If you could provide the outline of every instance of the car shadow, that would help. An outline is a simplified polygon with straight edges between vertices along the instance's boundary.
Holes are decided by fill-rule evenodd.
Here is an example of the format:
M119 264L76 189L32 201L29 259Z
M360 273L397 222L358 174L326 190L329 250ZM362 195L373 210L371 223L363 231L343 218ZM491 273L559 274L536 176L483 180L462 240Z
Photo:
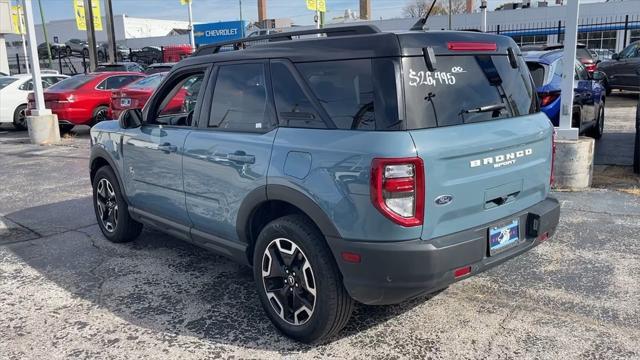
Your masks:
M27 272L30 267L69 293L104 309L130 324L164 334L194 337L216 344L225 344L265 350L305 352L314 346L297 343L278 333L265 314L257 297L251 269L152 229L146 229L135 242L120 244L109 243L101 234L92 209L91 196L77 199L34 207L7 214L6 218L29 229L39 236L46 235L37 239L6 243L2 246L25 263ZM381 324L423 303L429 296L424 296L393 306L371 306L357 305L351 320L343 331L326 342L333 342ZM74 312L89 311L80 304ZM52 227L57 218L57 227Z

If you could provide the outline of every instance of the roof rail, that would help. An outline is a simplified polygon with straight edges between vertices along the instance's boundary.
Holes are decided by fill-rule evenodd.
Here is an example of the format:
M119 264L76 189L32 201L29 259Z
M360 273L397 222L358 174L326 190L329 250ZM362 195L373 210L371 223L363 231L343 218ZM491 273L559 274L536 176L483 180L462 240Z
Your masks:
M229 45L233 45L233 50L240 50L246 48L247 43L259 42L264 41L268 42L287 41L291 40L296 36L320 34L324 34L328 37L372 34L381 32L379 28L373 25L354 25L352 26L344 26L305 30L280 32L262 36L248 37L205 45L201 46L194 52L192 56L208 55L218 53L222 47Z

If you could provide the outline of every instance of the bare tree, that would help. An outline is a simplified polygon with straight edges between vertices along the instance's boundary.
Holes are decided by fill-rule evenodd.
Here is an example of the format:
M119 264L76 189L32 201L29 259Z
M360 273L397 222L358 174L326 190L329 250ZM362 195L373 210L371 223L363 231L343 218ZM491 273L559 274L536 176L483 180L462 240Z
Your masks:
M420 18L425 16L431 5L432 0L410 0L405 6L402 11L402 13L405 17L414 18ZM431 15L447 15L449 12L449 0L438 0L434 6ZM451 0L451 14L457 14L464 13L466 9L466 5L464 0Z

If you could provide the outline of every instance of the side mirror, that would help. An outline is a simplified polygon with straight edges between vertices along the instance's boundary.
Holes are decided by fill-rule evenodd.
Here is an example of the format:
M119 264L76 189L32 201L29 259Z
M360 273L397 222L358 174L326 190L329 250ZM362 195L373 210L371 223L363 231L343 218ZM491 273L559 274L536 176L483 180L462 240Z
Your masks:
M612 59L613 60L619 60L620 58L619 54L618 53L614 53L614 55L613 53L611 57Z
M605 80L606 76L607 75L603 72L597 70L592 73L592 79L596 81L601 81Z
M119 120L120 127L124 129L128 129L137 128L141 126L143 122L142 109L128 109L121 113L118 120Z

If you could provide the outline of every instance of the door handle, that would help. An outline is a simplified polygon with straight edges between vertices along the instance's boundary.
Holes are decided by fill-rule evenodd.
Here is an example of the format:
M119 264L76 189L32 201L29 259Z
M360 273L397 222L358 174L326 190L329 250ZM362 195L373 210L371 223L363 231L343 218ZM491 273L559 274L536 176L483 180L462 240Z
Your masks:
M240 163L253 164L255 163L255 156L251 155L247 155L239 154L231 153L233 154L228 154L228 160Z
M169 143L164 143L160 145L158 145L157 149L163 152L168 153L177 152L177 146L173 145L172 145Z

